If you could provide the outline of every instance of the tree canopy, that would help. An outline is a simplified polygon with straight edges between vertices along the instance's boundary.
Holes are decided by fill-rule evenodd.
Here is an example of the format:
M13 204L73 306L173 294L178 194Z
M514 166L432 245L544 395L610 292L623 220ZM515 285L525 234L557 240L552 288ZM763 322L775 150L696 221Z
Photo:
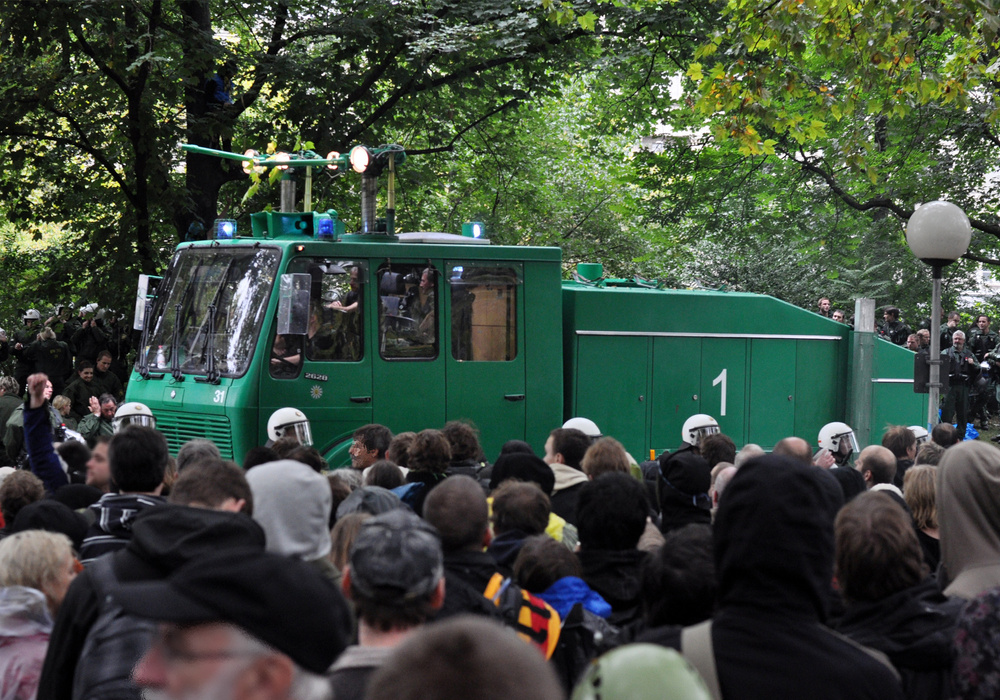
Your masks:
M919 203L945 197L966 209L977 232L966 264L950 268L952 295L970 284L975 262L1000 263L997 117L998 15L992 4L967 0L904 0L858 4L840 0L594 1L534 0L514 5L483 0L337 1L134 0L112 3L0 0L0 94L4 99L0 136L9 158L0 176L0 209L6 221L0 237L0 263L19 283L0 305L0 319L41 300L130 304L131 284L109 288L104 282L159 270L177 241L203 236L217 215L237 218L273 204L270 187L252 188L238 163L180 152L179 143L229 149L345 151L355 144L401 143L411 156L399 173L398 222L402 228L455 230L463 220L484 220L496 242L562 246L566 263L598 259L613 274L767 292L810 307L820 293L845 306L862 293L918 314L929 282L903 242L903 223ZM356 223L357 182L318 175L312 195L316 208L335 207L349 223ZM22 246L25 236L58 240L58 246L34 249Z

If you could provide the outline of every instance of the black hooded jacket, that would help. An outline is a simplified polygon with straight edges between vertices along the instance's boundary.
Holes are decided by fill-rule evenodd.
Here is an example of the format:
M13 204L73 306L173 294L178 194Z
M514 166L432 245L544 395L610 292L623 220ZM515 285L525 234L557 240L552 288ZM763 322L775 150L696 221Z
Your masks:
M611 624L618 626L630 625L641 617L641 572L643 564L649 556L647 552L635 549L629 550L594 550L582 549L577 553L582 569L582 577L587 584L611 605L613 612L608 619Z
M711 499L708 494L711 481L711 468L706 460L687 446L669 455L665 453L659 458L659 470L657 487L659 508L661 515L660 530L665 533L692 523L703 524L711 524Z
M164 504L140 513L133 522L131 540L124 549L112 554L114 574L119 581L162 580L191 559L210 552L239 547L249 547L264 550L265 538L262 528L248 515L175 505ZM39 683L37 700L71 700L76 668L89 631L99 616L100 606L93 583L86 570L72 582L56 617Z
M712 621L712 642L721 691L725 700L748 700L781 698L901 700L904 696L897 676L886 660L826 628L834 561L834 518L844 498L836 480L822 469L779 456L767 456L747 462L733 478L717 511L714 529L716 570L719 584L718 610ZM662 636L658 641L679 649L679 633Z
M948 598L942 594L935 579L927 578L922 583L875 602L856 603L849 606L837 629L861 644L885 653L900 673L905 693L909 700L934 700L951 697L950 674L952 666L952 643L958 616L967 600L957 598Z

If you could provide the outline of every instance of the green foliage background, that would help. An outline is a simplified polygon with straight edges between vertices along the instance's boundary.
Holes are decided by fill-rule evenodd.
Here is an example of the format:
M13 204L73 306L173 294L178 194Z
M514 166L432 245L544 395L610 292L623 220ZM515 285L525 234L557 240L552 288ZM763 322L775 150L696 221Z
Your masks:
M217 215L236 218L246 227L249 213L277 203L277 193L265 182L254 191L237 165L183 155L180 142L243 150L310 142L321 153L358 144L400 143L409 155L398 177L397 219L400 230L459 230L462 221L482 220L496 243L561 246L568 271L578 261L600 261L609 275L655 277L677 284L765 292L812 309L821 294L848 311L859 296L899 306L913 324L927 315L930 275L905 247L904 221L919 203L947 197L969 212L976 233L967 258L947 269L945 305L971 312L996 310L996 299L964 297L1000 257L997 112L997 8L983 2L906 0L858 5L837 0L732 0L697 4L663 0L499 3L485 0L379 3L299 0L62 2L0 0L0 141L7 155L0 176L0 326L10 329L24 308L93 301L129 312L138 272L157 272L194 222L207 227ZM314 208L336 208L350 228L358 226L358 181L322 173L314 180ZM226 60L235 68L231 105L208 108L203 85Z

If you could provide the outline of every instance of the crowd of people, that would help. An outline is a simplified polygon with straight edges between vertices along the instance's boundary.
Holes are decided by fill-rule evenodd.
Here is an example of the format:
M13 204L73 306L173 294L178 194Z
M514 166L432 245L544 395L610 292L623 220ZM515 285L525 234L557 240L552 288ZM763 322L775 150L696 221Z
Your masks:
M23 313L23 326L9 336L0 328L0 363L12 358L13 367L9 376L0 376L0 466L26 466L27 453L24 442L22 403L25 394L27 377L35 373L44 373L50 381L50 420L56 440L64 441L68 434L92 446L97 437L110 435L112 418L124 398L127 379L126 356L131 347L130 337L131 329L123 327L121 319L94 304L86 304L76 314L69 305L58 305L44 321L38 310L29 309Z
M282 409L269 424L269 443L250 450L240 465L222 459L214 443L195 439L172 456L149 413L120 414L92 446L55 442L49 423L51 381L39 372L28 377L22 409L26 462L0 471L0 700L69 700L152 697L316 700L638 698L996 698L1000 679L1000 616L1000 448L963 438L953 425L888 428L879 443L861 448L845 423L825 425L815 442L789 435L768 454L757 445L736 445L709 415L693 415L684 423L681 448L640 464L586 417L553 427L541 453L514 439L488 462L472 425L455 421L437 430L395 434L385 425L362 425L353 435L350 467L331 471L311 444L307 418L295 408Z
M942 358L942 381L948 381L941 393L941 419L946 422L956 422L963 435L967 425L978 423L978 430L989 430L991 420L1000 414L1000 335L991 329L991 318L985 314L976 314L974 323L966 331L960 328L961 316L956 310L948 314L940 329L939 347ZM915 332L901 319L899 308L890 306L884 309L882 322L876 324L875 331L881 338L926 357L930 354L930 319L924 319ZM828 298L824 297L818 301L818 314L852 326L841 309L832 309Z

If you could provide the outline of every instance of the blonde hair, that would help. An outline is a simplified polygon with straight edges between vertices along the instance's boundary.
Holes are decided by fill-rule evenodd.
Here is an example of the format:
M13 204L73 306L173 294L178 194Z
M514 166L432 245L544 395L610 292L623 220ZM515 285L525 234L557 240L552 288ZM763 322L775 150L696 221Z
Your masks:
M581 462L582 471L592 479L606 473L615 472L630 474L630 466L626 451L621 443L612 437L602 437L592 444L587 450Z
M0 541L0 587L22 586L44 591L56 580L65 567L68 559L73 557L72 544L68 537L62 534L38 530L28 530L10 535Z
M51 404L57 411L61 411L62 408L67 407L71 405L71 400L67 397L63 395L58 395L53 398Z
M937 467L929 465L918 465L910 467L905 473L903 480L903 492L904 498L911 511L914 522L919 530L938 528L936 504L936 488L935 484Z
M341 572L349 562L350 550L358 533L365 521L372 517L369 513L361 512L354 512L339 518L331 531L331 551L328 557Z

